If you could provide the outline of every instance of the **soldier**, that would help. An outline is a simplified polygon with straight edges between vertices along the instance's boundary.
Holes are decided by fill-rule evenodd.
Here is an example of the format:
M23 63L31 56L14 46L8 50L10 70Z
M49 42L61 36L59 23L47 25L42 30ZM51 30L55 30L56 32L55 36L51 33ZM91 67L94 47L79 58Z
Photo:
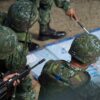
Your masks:
M40 29L39 34L39 38L40 40L44 40L50 38L56 39L64 37L66 34L65 32L61 32L55 31L56 30L50 28L50 23L51 19L50 18L50 14L53 3L54 1L57 6L58 7L64 9L66 14L67 15L77 20L79 19L77 17L75 11L70 5L70 1L64 0L17 0L17 2L11 6L8 12L8 16L10 21L10 25L13 29L22 32L20 31L24 31L28 28L26 27L31 27L35 22L35 21L39 20ZM31 14L31 18L30 20L31 24L30 26L29 20Z
M62 8L65 12L66 15L77 20L78 20L78 18L75 11L71 6L70 4L70 0L40 0L39 9L40 18L39 23L40 27L39 38L41 40L45 40L45 38L49 38L58 39L66 36L66 32L62 31L57 31L51 28L50 27L51 18L49 17L52 15L50 15L53 3L54 2L57 7ZM33 2L36 0L32 0Z
M100 41L96 36L88 34L82 34L74 40L69 51L70 55L71 53L72 59L70 63L66 62L68 61L60 60L51 60L46 63L43 69L41 76L40 75L39 80L41 84L41 88L40 93L39 100L73 100L81 100L79 97L79 93L75 92L79 89L78 88L82 87L87 84L90 80L90 75L85 70L89 64L94 63L100 55ZM82 91L83 95L85 94ZM87 100L91 100L90 99L86 99ZM82 100L85 100L84 98ZM87 89L86 90L87 92Z
M0 72L2 76L13 73L17 72L22 69L25 69L26 61L26 57L27 51L25 47L19 43L18 44L17 38L15 32L10 29L10 28L3 26L0 25L0 67L1 65L0 70ZM22 81L20 85L18 85L17 90L15 89L13 90L16 90L16 94L15 98L12 99L17 100L21 100L19 99L26 100L34 100L35 98L35 93L33 89L33 77L31 75L31 74L25 78L26 79ZM5 80L6 78L6 81L9 77L7 78L7 77L3 79ZM13 96L15 95L14 93Z
M38 15L36 10L35 9L37 7L33 8L32 7L32 2L16 2L16 3L12 5L9 9L8 14L4 13L5 12L0 12L0 24L1 24L8 27L12 28L16 33L18 37L18 41L22 43L25 43L25 40L28 45L30 51L31 48L32 50L33 48L33 50L38 48L40 46L37 44L32 42L34 41L31 41L32 37L31 34L27 34L29 33L29 27L31 27L33 23L35 23L37 19L37 15ZM31 11L32 9L32 13L31 15ZM34 9L34 12L33 10Z

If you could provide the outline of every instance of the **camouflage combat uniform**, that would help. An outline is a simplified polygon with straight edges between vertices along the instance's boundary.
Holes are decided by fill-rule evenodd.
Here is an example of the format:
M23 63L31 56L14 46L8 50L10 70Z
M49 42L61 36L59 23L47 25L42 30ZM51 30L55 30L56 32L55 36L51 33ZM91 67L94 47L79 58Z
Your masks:
M61 8L66 11L70 8L70 2L66 0L32 0L34 4L35 1L39 1L36 3L40 3L38 4L39 12L40 18L39 16L40 19L39 20L40 24L45 25L50 22L51 18L51 16L50 15L53 4L54 3L55 3L57 7Z
M30 33L28 32L29 28L30 27L37 21L38 17L37 7L32 5L34 4L33 3L26 0L26 1L21 2L17 2L12 5L11 6L8 11L8 14L3 12L0 12L0 24L11 28L15 31L18 38L18 41L24 44L26 42L28 45L29 46L31 47L31 43L33 46L35 46L35 42L34 45L32 44L34 43L30 40L32 39L32 35L27 33ZM32 14L31 12L32 10Z
M2 14L1 12L0 17L0 22L16 31L17 35L18 35L18 39L25 42L25 39L26 33L31 26L37 21L39 21L40 27L40 34L45 31L49 29L49 25L48 27L51 18L50 17L51 10L53 3L55 3L57 7L64 9L66 12L70 7L70 1L64 0L18 0L13 4L11 5L8 11L8 14ZM61 32L56 34L54 33L56 32L51 31L50 35L52 33L56 35L58 38L63 37L64 34L65 36L65 32L63 35L60 36L60 33L62 34ZM32 40L32 35L28 34L28 42ZM54 38L54 36L50 36L53 38ZM42 37L41 34L40 37ZM1 17L2 15L2 19Z
M93 88L96 86L92 85L94 86L91 85L90 77L89 73L85 71L86 70L82 68L77 66L78 62L80 65L80 66L85 64L86 65L85 67L92 63L96 61L99 56L100 58L100 41L96 36L88 34L81 34L79 37L75 38L75 39L72 44L70 49L69 52L72 56L72 60L69 64L67 61L61 60L52 60L47 62L44 67L42 73L39 78L39 80L41 84L41 88L40 93L39 100L75 100L91 100L88 98L92 98L92 100L99 100L94 98L98 98L100 91L100 89L96 88ZM76 62L77 61L75 65L73 63L72 65L73 58ZM97 90L97 94L96 96L95 90ZM92 92L94 93L90 95L91 92L90 91L94 91ZM88 89L91 88L90 90ZM85 93L86 90L86 95ZM87 95L88 93L89 95ZM92 97L93 95L93 99Z
M75 39L73 42L69 52L70 52L70 53L74 58L79 60L81 62L88 65L92 63L95 63L98 59L100 56L100 41L96 36L89 34L85 34L84 36L84 34L80 36L80 38ZM79 88L79 89L76 90L76 92L80 100L99 100L100 96L100 85L97 84L92 81L94 80L91 80L88 84L84 86Z
M71 92L75 90L72 89L79 87L83 85L84 82L85 84L89 81L90 77L88 73L85 71L81 69L77 68L76 69L71 66L68 62L59 60L55 61L51 60L52 61L47 62L43 69L43 73L42 74L39 78L41 84L41 88L40 93L39 100L67 100L64 98L68 98L68 100L73 100L72 98L77 99L75 100L80 100L77 97L76 93Z
M25 1L32 1L33 3L33 7L37 7L38 9L38 13L37 13L39 17L39 20L40 24L45 25L50 22L51 18L50 17L51 10L54 3L57 7L64 9L62 10L67 11L70 7L70 0L17 0L18 1L22 2L20 1L24 2ZM35 10L37 11L36 8Z
M25 69L26 61L26 57L27 51L23 45L18 43L17 41L16 34L11 29L0 25L0 67L1 65L0 69L1 69L0 71L5 74L8 73L13 73L19 71L21 71L21 69ZM34 91L32 85L32 80L28 75L25 79L25 80L22 81L20 87L19 85L16 91L16 98L15 96L14 100L21 100L19 99L26 100L34 100L35 96Z

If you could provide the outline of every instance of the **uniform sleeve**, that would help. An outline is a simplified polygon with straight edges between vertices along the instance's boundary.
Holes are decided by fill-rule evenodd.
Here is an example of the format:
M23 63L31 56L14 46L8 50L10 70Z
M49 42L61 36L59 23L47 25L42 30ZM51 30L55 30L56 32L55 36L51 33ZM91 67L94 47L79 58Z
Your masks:
M55 3L57 7L64 9L65 11L69 9L70 7L70 0L54 0Z

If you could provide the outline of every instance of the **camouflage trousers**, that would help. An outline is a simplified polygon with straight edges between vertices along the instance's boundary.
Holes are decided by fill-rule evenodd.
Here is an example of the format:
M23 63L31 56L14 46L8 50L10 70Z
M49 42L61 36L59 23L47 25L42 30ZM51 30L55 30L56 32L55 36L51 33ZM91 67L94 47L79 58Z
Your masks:
M37 6L39 10L38 9L39 13L39 23L43 25L45 25L50 22L51 16L50 15L53 4L54 4L58 7L61 8L66 11L67 10L68 10L69 5L70 7L70 2L69 2L66 0L31 0L34 4L35 2Z
M35 10L34 8L35 12L38 12L34 14L38 14L34 16L36 16L36 18L32 19L35 20L32 22L36 22L36 20L40 22L38 23L45 25L50 22L50 18L51 20L50 15L53 3L54 0L30 0L33 2L33 6L37 7L36 8ZM0 23L1 21L1 16L0 18ZM20 1L22 0L18 0ZM37 8L38 8L38 9L37 10ZM39 17L37 17L37 16L38 16Z
M37 5L38 10L38 14L39 18L38 16L39 20L38 19L39 23L45 25L50 22L50 18L51 20L50 15L53 3L54 0L31 0L33 3Z

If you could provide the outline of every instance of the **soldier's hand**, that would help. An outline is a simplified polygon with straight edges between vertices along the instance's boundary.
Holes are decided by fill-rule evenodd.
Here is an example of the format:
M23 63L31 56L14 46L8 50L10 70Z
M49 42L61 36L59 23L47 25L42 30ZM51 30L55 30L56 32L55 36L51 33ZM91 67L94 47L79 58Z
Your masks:
M68 10L67 9L66 16L67 14L70 18L74 19L73 18L78 21L79 19L76 13L75 9L71 8Z
M17 73L12 73L14 74L10 74L4 77L3 80L4 81L6 81L12 78L17 75L20 75ZM21 81L17 80L15 81L14 81L13 85L14 87L20 84L20 82Z

